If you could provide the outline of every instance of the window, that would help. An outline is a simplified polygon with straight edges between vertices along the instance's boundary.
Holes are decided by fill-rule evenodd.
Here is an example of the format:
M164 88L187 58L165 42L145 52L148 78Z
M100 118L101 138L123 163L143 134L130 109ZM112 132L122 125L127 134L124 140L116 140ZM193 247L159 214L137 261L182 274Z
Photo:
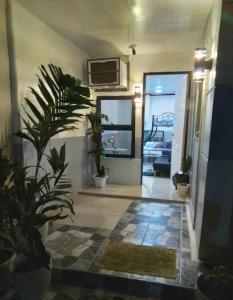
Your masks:
M102 134L102 140L104 147L104 152L106 156L111 157L118 157L133 158L135 153L135 121L134 104L134 100L133 96L101 96L97 98L97 106L99 111L103 114L108 115L108 121L102 119L102 125L104 130Z

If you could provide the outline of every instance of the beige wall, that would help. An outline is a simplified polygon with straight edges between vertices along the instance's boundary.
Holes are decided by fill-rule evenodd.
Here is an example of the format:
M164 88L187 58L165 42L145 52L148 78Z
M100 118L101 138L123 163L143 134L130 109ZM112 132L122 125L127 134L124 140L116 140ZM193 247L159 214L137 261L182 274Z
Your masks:
M131 83L138 83L143 82L143 72L162 72L185 71L191 71L193 67L193 53L178 53L168 54L164 53L162 54L146 54L142 55L130 56L131 81Z
M14 0L10 0L11 8L11 24L13 36L13 50L14 64L16 79L16 88L18 103L21 105L25 96L28 96L29 91L27 86L35 86L35 75L38 71L37 67L43 64L53 63L59 65L66 71L84 80L86 77L85 71L87 55L73 44L62 37L56 32L24 8ZM130 85L131 89L128 93L132 93L133 84L143 82L143 72L191 71L193 64L193 53L175 53L173 54L154 54L130 56L130 72L131 80ZM130 184L140 184L141 161L140 156L141 145L142 115L142 111L140 107L136 107L136 155L135 159L106 159L104 163L110 170L110 182ZM85 140L84 136L85 132L85 121L79 130L70 134L70 142L77 147L75 138L79 138L80 150L76 149L76 153L72 154L71 148L67 150L71 159L70 166L70 171L74 178L75 191L84 184L87 172L85 163L87 158L85 147ZM24 147L26 161L33 159L33 152L29 149ZM53 142L59 144L69 136L61 136ZM105 95L126 94L119 91L119 93L100 93ZM67 144L68 149L70 144Z
M25 96L30 96L30 92L28 86L36 87L36 76L39 72L38 67L43 64L44 65L51 63L61 67L64 71L81 79L85 84L86 76L86 60L88 59L88 55L79 48L56 32L50 27L48 26L14 0L10 0L11 8L11 22L13 38L13 53L16 78L17 97L21 108ZM83 131L80 130L76 132L69 133L69 136L83 135Z
M212 116L212 111L214 95L214 90L216 70L217 50L218 45L219 29L220 22L221 8L222 0L215 0L213 6L213 7L207 22L206 28L204 32L204 38L203 45L207 50L207 59L213 59L213 66L211 70L205 72L205 78L203 86L203 90L201 108L201 134L199 139L195 141L195 146L194 151L195 153L199 152L199 157L197 162L197 166L194 166L197 170L196 192L192 193L196 197L196 219L195 230L197 242L197 251L199 251L200 239L202 227L202 223L204 203L207 170L209 153L210 134L211 130ZM195 203L195 199L192 199L192 202Z
M0 147L9 143L9 136L11 132L11 104L10 83L9 57L8 54L7 31L6 20L6 0L1 0L0 3Z
M52 63L62 68L66 72L79 78L85 83L86 76L85 69L88 55L79 48L56 32L31 13L25 9L18 3L14 0L10 0L10 23L12 39L12 59L15 78L15 85L16 97L22 113L22 105L25 97L31 97L28 86L36 88L36 74L39 74L38 68L41 64L45 65ZM87 155L85 147L85 120L79 124L79 129L70 133L64 133L57 136L51 141L50 146L60 147L65 141L67 150L67 161L69 162L68 173L72 176L73 190L75 193L79 188L85 184L87 173ZM24 144L24 160L27 165L35 160L35 154L30 144L26 142Z
M129 57L130 65L130 91L126 92L97 92L96 95L118 95L133 94L133 84L143 83L143 74L148 72L191 71L193 66L193 53L187 54L175 54L150 54L131 56ZM142 107L136 107L135 114L135 159L120 158L105 158L104 164L110 171L109 183L128 184L140 184L141 168L141 146L142 124Z

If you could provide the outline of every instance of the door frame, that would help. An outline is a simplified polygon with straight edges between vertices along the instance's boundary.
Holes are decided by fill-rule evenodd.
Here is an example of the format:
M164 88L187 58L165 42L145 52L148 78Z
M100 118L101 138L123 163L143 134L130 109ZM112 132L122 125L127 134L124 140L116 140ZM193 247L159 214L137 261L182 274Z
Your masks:
M181 74L188 75L187 82L187 91L186 100L185 117L184 115L185 119L184 125L185 123L183 142L184 140L183 147L183 158L185 157L187 150L188 129L189 111L190 100L191 82L191 71L173 71L169 72L144 72L143 75L143 91L142 112L142 121L141 142L141 162L140 179L140 183L142 186L143 168L143 157L144 137L144 127L145 109L146 89L145 91L146 85L146 77L149 75L172 75Z

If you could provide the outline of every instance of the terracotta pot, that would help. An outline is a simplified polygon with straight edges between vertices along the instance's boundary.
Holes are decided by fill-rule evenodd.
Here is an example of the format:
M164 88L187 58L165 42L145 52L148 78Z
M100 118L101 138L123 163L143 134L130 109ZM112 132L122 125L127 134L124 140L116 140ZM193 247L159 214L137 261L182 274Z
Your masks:
M198 290L196 292L196 299L199 300L212 300L209 298L205 295L204 294L202 291L203 281L204 283L203 275L201 275L198 277L197 284Z
M1 249L0 250L0 265L3 265L7 267L12 271L14 266L14 261L16 256L13 250L8 248L3 248Z
M195 299L198 300L211 300L211 299L207 297L198 289L196 292L196 294Z
M108 177L106 174L104 177L100 177L96 175L92 175L93 180L96 187L102 188L106 186L106 182L107 182Z
M14 288L17 295L19 295L22 299L27 300L42 300L45 296L49 288L50 283L51 279L51 275L52 271L44 267L42 267L37 269L30 272L15 272L13 275Z
M212 287L207 288L206 279L205 281L204 274L201 274L198 278L197 283L198 291L197 289L196 298L198 300L219 300L232 299L232 289L228 290L229 289L225 289L217 290Z
M3 298L0 297L0 299L8 299L3 295L9 291L12 285L12 282L11 271L13 268L14 261L15 257L15 253L10 249L6 248L2 248L1 250L0 248L0 296L1 294Z

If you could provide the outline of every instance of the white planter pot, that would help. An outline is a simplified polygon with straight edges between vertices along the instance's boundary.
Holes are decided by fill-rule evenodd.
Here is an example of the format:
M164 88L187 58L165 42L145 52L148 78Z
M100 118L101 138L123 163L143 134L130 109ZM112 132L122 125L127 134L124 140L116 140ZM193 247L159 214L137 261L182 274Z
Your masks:
M188 193L190 186L190 184L184 184L178 183L177 186L177 192L180 197L186 197L187 193Z
M44 267L40 268L30 272L20 273L22 272L15 272L14 275L14 288L16 292L22 299L27 300L42 300L45 296L49 288L50 283L51 279L51 275L52 271Z
M105 187L106 185L107 180L108 176L106 174L105 177L99 177L95 175L92 175L93 181L95 186L101 188Z

